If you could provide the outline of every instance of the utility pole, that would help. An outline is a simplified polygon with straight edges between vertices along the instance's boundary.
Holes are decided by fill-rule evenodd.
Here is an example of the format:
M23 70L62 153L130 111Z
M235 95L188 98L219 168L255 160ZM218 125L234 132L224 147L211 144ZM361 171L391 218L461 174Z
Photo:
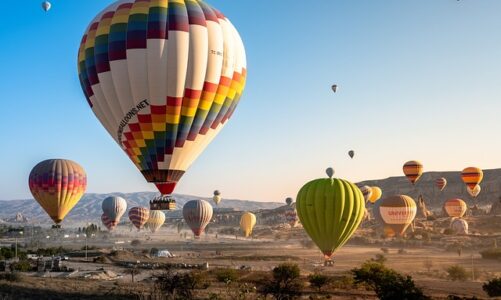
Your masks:
M88 261L88 254L87 249L88 251L88 247L87 232L85 235L85 261Z
M473 254L471 254L471 263L472 277L472 281L476 280L475 279L474 269L473 258Z

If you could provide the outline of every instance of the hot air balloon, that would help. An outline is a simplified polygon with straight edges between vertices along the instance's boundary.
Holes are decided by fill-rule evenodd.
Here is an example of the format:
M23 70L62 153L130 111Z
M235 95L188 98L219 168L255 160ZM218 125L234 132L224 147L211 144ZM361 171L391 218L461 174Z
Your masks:
M126 200L120 197L115 196L112 196L105 198L102 203L102 208L103 212L111 221L114 225L115 227L120 221L120 219L126 211L127 209L127 204Z
M143 228L149 218L149 214L150 212L147 208L141 207L134 207L129 210L129 211L128 215L130 220L135 227L139 230Z
M367 202L371 198L373 191L371 187L366 185L360 188L360 192L361 191L365 201Z
M149 217L145 225L145 227L149 229L150 231L154 233L164 224L166 217L164 213L162 211L158 210L152 210L154 211L150 211Z
M321 250L326 260L330 260L336 250L345 244L358 227L363 218L365 209L364 197L360 189L350 182L342 179L333 178L328 174L330 178L323 178L314 180L307 183L300 189L296 198L296 209L300 220L305 230L310 237Z
M213 194L214 196L213 195L213 200L217 206L221 201L222 199L221 197L221 193L217 190L215 190Z
M112 231L117 226L115 225L114 225L112 221L107 215L103 213L101 216L101 220L103 224L108 230L108 231Z
M252 231L256 223L256 217L253 213L247 212L246 212L241 216L240 223L240 228L242 231L245 237L249 237L252 233Z
M467 191L470 195L471 197L476 198L479 194L481 191L481 187L480 185L476 185L473 189L473 190L468 187L467 186Z
M354 159L353 158L355 154L356 153L352 150L351 149L348 153L348 154L350 157L350 158Z
M49 11L51 7L51 3L49 1L46 1L42 2L42 7L45 12Z
M286 204L289 206L291 206L293 202L293 199L291 197L287 197L285 200Z
M465 213L467 209L467 207L466 203L462 200L458 198L453 198L455 199L450 199L445 202L444 205L444 209L448 216L451 217L461 218Z
M472 190L482 181L483 177L483 172L480 168L472 167L466 167L462 172L461 176L464 183Z
M467 221L463 219L454 219L451 224L451 228L454 234L468 234L469 227Z
M407 161L403 166L403 171L405 175L408 179L413 185L415 184L422 174L423 170L423 166L420 162L416 161Z
M78 56L79 77L83 91L92 110L104 127L137 167L148 182L154 183L163 196L172 194L177 183L192 163L227 123L237 107L245 85L246 77L246 57L243 43L236 29L224 15L203 1L173 0L164 1L152 0L133 1L129 0L119 0L105 9L92 20L82 39Z
M387 225L383 225L383 234L385 238L390 238L395 237L396 234L394 230L391 226Z
M285 212L285 217L287 222L291 227L295 227L299 221L295 207L289 207Z
M371 186L373 187L370 187L372 192L371 193L370 197L368 199L369 202L374 203L380 199L382 195L382 191L379 187L375 186Z
M331 87L332 90L335 94L337 91L338 86L335 84L334 83Z
M417 211L416 203L412 198L406 195L397 195L384 198L380 201L379 210L381 217L386 225L393 229L394 232L400 236L402 236L407 228L415 218Z
M57 224L61 223L65 217L78 202L86 190L87 182L86 174L83 168L78 164L70 160L60 159L50 159L38 163L32 170L29 176L29 188L34 198L53 220ZM57 225L54 227L61 227Z
M435 180L436 185L439 189L440 191L444 191L443 190L447 184L447 180L445 178L441 177L441 178L436 179L436 182Z
M199 237L209 223L212 218L213 214L213 209L209 202L202 200L191 200L186 203L183 208L183 217L185 221L191 229L196 237Z

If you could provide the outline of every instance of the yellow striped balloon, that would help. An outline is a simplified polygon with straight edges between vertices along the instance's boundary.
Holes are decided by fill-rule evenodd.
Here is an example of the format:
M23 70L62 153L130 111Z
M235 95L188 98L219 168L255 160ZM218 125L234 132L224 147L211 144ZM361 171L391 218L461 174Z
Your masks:
M403 171L405 175L412 184L415 184L422 174L423 172L423 165L418 161L412 160L414 161L409 161L404 164L403 167Z
M467 209L467 205L466 204L463 200L458 198L453 198L455 199L450 199L445 202L444 205L444 209L448 216L450 217L454 217L459 218L463 217Z
M382 195L382 191L379 187L375 186L371 187L372 192L370 197L369 198L369 202L374 203L380 199Z
M473 190L482 180L483 178L483 172L480 168L474 167L467 167L462 171L461 176L463 181L469 188Z
M439 189L440 191L444 191L443 190L447 184L447 180L445 178L441 177L441 178L436 179L436 182L435 180L436 185Z
M256 217L253 213L247 212L246 212L241 216L240 223L240 227L245 237L249 237L252 233L252 231L256 223Z
M379 208L380 215L386 225L392 228L397 235L402 236L407 228L415 218L417 211L417 207L415 201L410 197L406 195L395 195L397 196L392 196L382 199Z

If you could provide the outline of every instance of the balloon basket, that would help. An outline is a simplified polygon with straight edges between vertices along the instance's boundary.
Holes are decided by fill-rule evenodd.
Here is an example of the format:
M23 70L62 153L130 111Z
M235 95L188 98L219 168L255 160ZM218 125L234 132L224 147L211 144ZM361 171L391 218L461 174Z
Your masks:
M334 261L330 259L329 260L325 260L324 263L324 267L333 267L334 265Z
M176 203L175 199L170 196L159 196L150 201L150 210L175 210L176 208Z

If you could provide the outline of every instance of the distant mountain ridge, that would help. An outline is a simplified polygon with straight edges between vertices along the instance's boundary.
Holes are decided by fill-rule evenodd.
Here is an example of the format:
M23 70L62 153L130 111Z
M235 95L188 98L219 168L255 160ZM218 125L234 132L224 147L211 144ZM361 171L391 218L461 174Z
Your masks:
M100 217L102 213L101 203L107 196L120 196L127 200L128 209L135 206L140 206L149 207L149 201L159 194L155 192L138 192L134 193L109 193L103 194L91 193L85 194L79 202L66 217L63 224L84 224L88 222L100 222ZM48 217L46 213L34 199L26 199L24 200L8 200L0 201L0 219L5 220L11 220L19 214L26 217L31 223L38 224L51 224L52 220ZM187 201L195 199L203 199L212 203L215 209L232 209L240 211L254 211L264 209L272 209L283 205L282 203L274 202L265 202L251 201L232 199L225 199L216 207L211 199L212 198L173 194L177 205L177 210L168 213L168 216L172 216L179 217L183 206Z

